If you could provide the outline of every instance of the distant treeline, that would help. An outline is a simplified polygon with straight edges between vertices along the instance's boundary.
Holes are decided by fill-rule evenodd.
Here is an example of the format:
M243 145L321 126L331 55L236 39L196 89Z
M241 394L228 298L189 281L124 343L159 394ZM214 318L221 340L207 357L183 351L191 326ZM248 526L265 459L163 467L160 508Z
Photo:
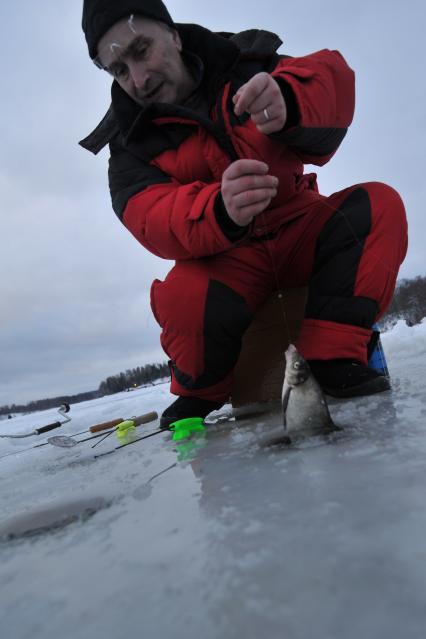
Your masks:
M65 403L72 404L90 400L104 395L108 395L126 390L126 389L151 384L155 381L170 375L167 362L161 364L150 364L123 372L109 377L100 383L98 390L81 393L70 396L62 396L34 401L24 405L18 405L14 404L0 407L0 416L21 413L26 413L39 411L60 406Z
M100 383L99 390L99 396L107 395L123 391L127 389L152 383L156 380L163 378L170 375L168 364L164 363L160 364L152 364L127 370L118 374L109 377Z
M93 399L99 396L99 391L91 391L69 396L60 396L52 398L37 400L24 405L17 405L13 404L9 406L4 406L0 407L0 415L6 415L18 413L29 413L44 410L55 407L59 407L66 402L68 404L81 402Z
M398 281L396 289L391 303L387 311L379 323L383 331L392 328L400 319L404 320L408 326L413 326L420 323L426 316L426 277L418 276L413 279L405 279Z

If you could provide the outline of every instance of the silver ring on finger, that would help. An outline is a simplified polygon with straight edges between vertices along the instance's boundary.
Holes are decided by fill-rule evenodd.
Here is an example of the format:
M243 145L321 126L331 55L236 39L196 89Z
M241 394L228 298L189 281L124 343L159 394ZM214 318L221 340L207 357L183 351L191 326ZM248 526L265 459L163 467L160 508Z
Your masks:
M263 109L263 113L264 115L266 120L269 120L270 118L270 114L269 116L267 108L265 108Z

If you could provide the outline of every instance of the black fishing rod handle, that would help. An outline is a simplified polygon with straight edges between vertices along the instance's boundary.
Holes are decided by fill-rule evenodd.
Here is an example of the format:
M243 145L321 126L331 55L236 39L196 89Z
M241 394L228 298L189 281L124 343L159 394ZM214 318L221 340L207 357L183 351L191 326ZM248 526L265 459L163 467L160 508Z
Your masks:
M38 435L49 431L59 427L62 425L62 422L55 422L35 430L35 433Z

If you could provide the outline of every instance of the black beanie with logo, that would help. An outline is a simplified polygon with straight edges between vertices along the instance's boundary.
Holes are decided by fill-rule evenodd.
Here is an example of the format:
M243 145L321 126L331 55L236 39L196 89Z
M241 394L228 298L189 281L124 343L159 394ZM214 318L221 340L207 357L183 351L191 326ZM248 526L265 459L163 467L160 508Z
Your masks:
M170 26L174 26L174 23L167 9L161 0L84 0L82 22L82 26L88 46L89 54L92 59L96 57L97 53L97 45L100 39L116 22L125 17L134 14L143 16L166 23Z

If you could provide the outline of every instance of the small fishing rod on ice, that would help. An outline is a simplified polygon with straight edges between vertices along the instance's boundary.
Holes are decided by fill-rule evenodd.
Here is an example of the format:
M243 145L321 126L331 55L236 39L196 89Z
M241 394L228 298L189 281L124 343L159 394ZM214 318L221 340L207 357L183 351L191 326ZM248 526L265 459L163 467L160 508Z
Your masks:
M0 438L24 438L33 436L43 434L57 428L70 421L72 418L66 415L70 410L69 404L65 403L58 408L58 412L65 418L61 421L57 421L46 425L40 428L35 429L30 432L21 434L1 434Z
M122 435L124 437L138 426L154 421L158 418L158 413L154 411L142 415L125 420L119 419L93 426L87 431L95 434L80 440L73 439L77 434L73 437L67 436L57 436L48 438L47 443L55 446L67 448L72 447L76 445L99 437L103 435L103 439L101 441L116 431L118 436ZM104 432L106 429L110 429L105 435Z
M116 419L94 425L87 429L73 435L73 437L63 436L50 437L47 441L25 449L10 452L0 457L2 459L8 456L23 453L41 447L49 445L64 447L73 447L74 445L100 437L104 434L106 430L111 429L110 432L114 432L115 427L129 420L125 420L121 417ZM153 421L158 418L158 413L154 412L150 412L140 416L131 418L135 425L136 426ZM75 440L74 438L85 433L92 433L89 437L79 440Z

